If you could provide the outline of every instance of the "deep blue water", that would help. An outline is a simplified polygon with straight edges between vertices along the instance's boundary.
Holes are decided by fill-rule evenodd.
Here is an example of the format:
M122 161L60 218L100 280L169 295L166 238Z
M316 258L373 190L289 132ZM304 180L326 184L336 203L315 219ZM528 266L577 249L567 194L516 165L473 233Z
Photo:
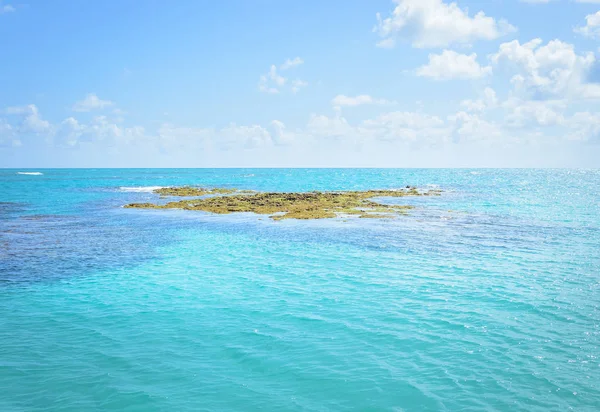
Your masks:
M0 411L250 411L254 410L493 411L600 410L600 170L288 169L166 169L26 170L0 169ZM443 196L397 200L418 207L410 214L394 220L342 219L276 222L253 214L213 215L200 212L134 210L120 207L129 202L157 200L150 187L186 184L275 191L330 190L440 186ZM17 174L38 171L43 175Z

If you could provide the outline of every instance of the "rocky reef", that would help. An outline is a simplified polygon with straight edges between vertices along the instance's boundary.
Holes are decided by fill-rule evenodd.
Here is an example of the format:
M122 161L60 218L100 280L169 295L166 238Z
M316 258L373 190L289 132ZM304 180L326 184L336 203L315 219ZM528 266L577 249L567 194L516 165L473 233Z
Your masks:
M229 194L237 192L237 189L219 188L205 188L197 187L186 186L182 187L166 187L154 190L154 193L158 194L162 196L172 196L191 197L202 196L212 194Z
M196 210L220 214L224 214L240 212L249 212L270 216L273 220L290 219L316 219L331 218L347 215L353 215L363 218L392 218L400 214L404 214L414 207L405 205L388 205L377 202L373 199L385 197L430 196L436 196L442 193L438 190L420 191L415 187L408 186L398 190L385 190L310 192L265 192L261 193L219 188L210 189L190 187L178 187L156 189L155 193L165 196L182 196L189 197L210 195L214 196L172 201L165 204L143 203L134 203L123 206L127 208L148 209L173 209Z

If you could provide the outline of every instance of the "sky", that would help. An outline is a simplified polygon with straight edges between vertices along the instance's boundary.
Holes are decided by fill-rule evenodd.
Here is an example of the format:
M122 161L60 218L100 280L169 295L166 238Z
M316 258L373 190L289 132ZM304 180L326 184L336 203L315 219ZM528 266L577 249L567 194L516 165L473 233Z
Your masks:
M86 1L64 0L0 0L0 167L25 168L68 167L564 167L600 168L600 0L315 0L293 1L269 0Z

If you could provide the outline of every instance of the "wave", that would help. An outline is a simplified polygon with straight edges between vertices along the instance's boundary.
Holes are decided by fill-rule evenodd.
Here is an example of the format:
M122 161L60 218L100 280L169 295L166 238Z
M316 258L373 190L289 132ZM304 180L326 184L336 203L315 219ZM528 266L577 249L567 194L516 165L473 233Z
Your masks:
M22 175L33 175L37 176L39 175L43 175L43 173L39 172L17 172L17 174Z
M163 186L142 186L140 187L120 187L119 190L125 192L133 192L142 193L144 192L151 193L156 190L163 188Z

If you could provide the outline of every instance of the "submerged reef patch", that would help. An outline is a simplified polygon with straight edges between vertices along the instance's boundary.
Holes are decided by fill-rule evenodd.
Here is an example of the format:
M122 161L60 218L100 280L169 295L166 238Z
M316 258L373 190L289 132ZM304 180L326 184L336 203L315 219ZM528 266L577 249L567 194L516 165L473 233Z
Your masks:
M240 212L250 212L258 214L269 215L273 220L292 219L313 219L334 218L340 215L355 215L362 218L392 218L400 214L404 214L415 206L403 205L388 205L377 202L371 199L384 197L435 196L442 194L440 190L419 191L416 187L408 186L406 188L397 190L336 191L320 192L265 192L261 193L218 188L210 189L190 187L175 187L158 189L153 192L164 196L181 196L190 197L194 196L217 195L210 197L172 201L165 204L143 203L134 203L123 206L127 208L148 209L173 209L196 210L220 214L224 214Z

